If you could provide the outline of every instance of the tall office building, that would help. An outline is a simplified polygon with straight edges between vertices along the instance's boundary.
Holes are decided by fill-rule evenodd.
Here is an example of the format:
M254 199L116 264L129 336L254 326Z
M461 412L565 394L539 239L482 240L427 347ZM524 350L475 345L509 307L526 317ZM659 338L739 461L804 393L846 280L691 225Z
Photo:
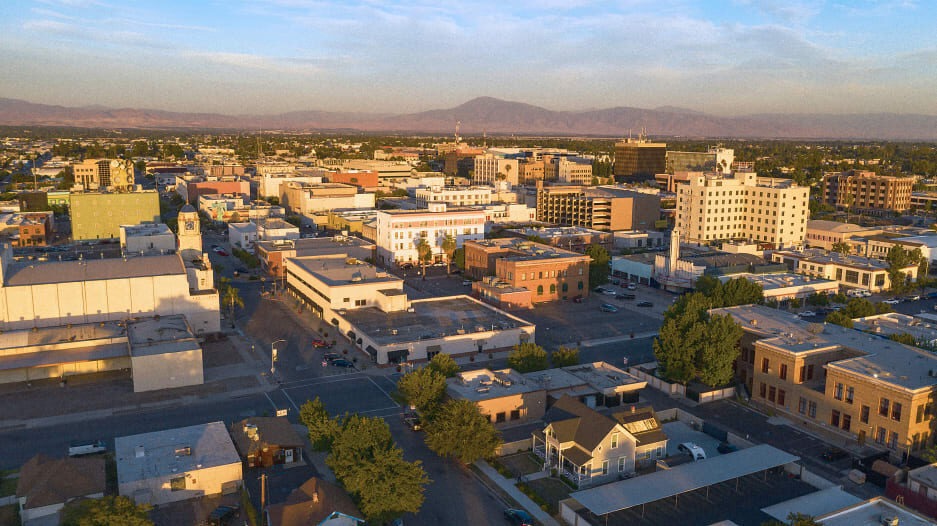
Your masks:
M488 184L493 185L498 181L504 180L513 185L517 185L519 175L518 160L501 157L491 154L486 154L475 157L474 166L474 174L472 179L473 183L480 184Z
M808 204L809 188L799 185L788 179L758 177L754 172L737 173L732 176L697 172L690 174L686 183L677 185L677 206L675 228L680 231L683 242L708 243L723 240L746 239L769 244L776 248L798 247L803 245L809 209Z
M914 183L914 177L901 177L880 175L866 171L850 171L840 173L832 172L824 174L822 185L824 202L841 209L849 209L874 213L899 212L911 209L911 195Z
M134 173L134 167L132 161L119 159L89 159L72 166L76 184L81 184L84 190L112 189L118 191L132 191L135 182Z
M658 195L640 193L629 190L605 187L563 186L544 186L542 182L537 183L537 220L568 226L578 226L603 231L630 230L644 230L653 229L660 216L660 199Z
M615 144L615 159L613 173L618 178L648 179L659 173L664 173L666 166L666 144L650 142L645 138L634 139L630 138Z

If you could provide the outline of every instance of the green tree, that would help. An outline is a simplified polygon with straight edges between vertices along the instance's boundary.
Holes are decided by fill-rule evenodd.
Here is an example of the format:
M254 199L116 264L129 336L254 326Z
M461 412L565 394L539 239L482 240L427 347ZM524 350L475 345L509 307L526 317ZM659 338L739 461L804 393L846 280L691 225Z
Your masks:
M893 245L886 256L886 260L889 264L888 273L891 284L891 291L897 294L905 292L911 288L909 275L904 272L906 268L913 265L921 265L923 258L920 249L908 250L899 245Z
M827 315L825 322L838 325L848 328L853 328L853 320L843 311L834 311Z
M426 266L432 257L432 248L425 237L421 237L417 243L416 246L418 257L418 261L421 267L422 274L425 279L426 272Z
M889 339L904 344L912 346L918 346L918 342L913 335L906 333L894 333L889 335Z
M71 502L63 509L61 525L66 526L111 526L117 524L124 526L153 526L153 522L149 518L148 513L150 508L145 505L136 505L129 497L119 496L106 496L100 499L84 499Z
M608 279L610 257L606 249L600 245L596 244L592 244L586 250L585 254L589 256L591 260L589 267L589 278L591 286L597 286L606 283Z
M445 394L446 386L445 376L431 367L425 367L406 373L398 382L398 389L408 404L423 412L429 412L439 404Z
M244 302L239 293L239 291L235 286L227 285L224 290L222 299L222 303L227 306L230 312L230 318L233 324L235 311L236 308L242 308L245 306Z
M446 254L447 275L451 270L451 265L455 251L457 247L456 240L451 234L447 233L442 241L441 246L442 251Z
M744 278L737 278L731 279L724 283L716 277L702 275L695 284L695 290L710 298L712 308L727 307L731 306L763 303L764 299L763 288L759 284Z
M551 361L553 367L565 367L579 364L579 349L574 347L560 346L557 350L553 351L550 357Z
M307 427L310 442L316 451L328 451L340 428L338 421L330 417L318 396L312 401L307 400L300 408L300 413L299 418L303 425Z
M429 368L438 372L447 378L453 377L460 371L460 367L450 355L442 352L437 354L429 361L428 368Z
M465 255L464 248L459 248L454 251L453 262L457 268L464 271L465 267Z
M698 377L701 382L712 387L719 387L728 384L734 376L733 366L740 352L739 343L743 334L742 330L730 315L714 315L706 322L702 345L697 350L697 361Z
M477 404L469 400L462 399L456 400L452 399L443 404L426 429L426 445L440 456L452 456L464 464L470 464L479 459L492 457L501 442L500 436L487 416L481 414Z
M834 243L831 247L831 251L844 255L847 255L851 253L851 248L848 243L842 241Z
M135 141L132 146L131 157L144 157L148 155L149 147L146 141Z
M529 342L525 342L514 346L508 356L507 362L508 366L522 373L544 370L548 368L548 359L546 351L540 346Z

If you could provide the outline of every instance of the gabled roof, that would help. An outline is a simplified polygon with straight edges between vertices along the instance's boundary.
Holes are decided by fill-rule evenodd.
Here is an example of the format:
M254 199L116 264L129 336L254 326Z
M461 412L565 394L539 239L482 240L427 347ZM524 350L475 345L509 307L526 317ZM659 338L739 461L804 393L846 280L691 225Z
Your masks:
M656 416L655 412L651 406L638 407L633 406L628 410L613 414L613 416L628 432L634 436L637 441L637 445L640 446L666 441L668 437L661 427L660 423Z
M40 454L33 457L22 466L16 489L16 497L26 497L24 508L29 509L67 502L74 499L104 492L106 484L105 469L105 462L103 458L53 458Z
M559 442L574 442L583 449L589 452L593 451L609 433L613 431L618 424L616 421L589 408L577 400L568 396L563 396L547 412L543 419L554 431Z
M319 525L327 518L336 513L352 518L351 523L356 520L363 525L362 514L356 507L349 496L340 487L314 477L292 492L283 503L272 505L267 508L270 526L300 526Z

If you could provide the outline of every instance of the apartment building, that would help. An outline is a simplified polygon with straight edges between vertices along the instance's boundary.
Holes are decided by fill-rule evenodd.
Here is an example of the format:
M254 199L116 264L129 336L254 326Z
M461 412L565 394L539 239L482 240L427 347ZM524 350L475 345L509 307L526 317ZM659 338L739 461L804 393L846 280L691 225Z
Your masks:
M590 160L582 158L576 158L564 156L543 155L544 171L543 179L550 181L557 181L563 184L588 185L592 183L592 165Z
M630 230L645 230L654 228L660 216L660 199L658 195L644 194L628 190L608 187L558 186L546 186L541 181L537 184L537 220L567 226L578 226L601 231Z
M86 190L111 189L117 191L128 191L133 189L135 183L133 162L129 160L117 159L88 159L80 163L72 165L75 183L81 185L82 189Z
M765 306L749 305L712 310L717 314L730 314L743 329L742 350L737 366L741 379L751 390L753 402L770 410L786 415L795 424L862 445L872 444L890 451L895 458L934 445L934 400L937 395L937 355L876 336L831 324L817 325L793 318L777 316L776 311Z
M868 290L875 293L891 289L891 280L889 274L889 265L882 261L836 253L828 253L820 249L808 249L799 251L778 251L771 254L771 262L785 264L790 271L815 277L837 281L843 286ZM918 265L910 265L901 270L910 281L917 281Z
M474 282L473 291L479 296L499 304L509 303L513 306L529 307L533 304L588 295L589 287L589 256L547 245L516 238L501 238L465 242L465 274L478 279L492 276L496 279ZM501 301L499 290L505 288L510 292L515 300L508 302ZM516 289L526 289L529 300L518 304Z
M545 164L543 159L526 158L520 160L518 165L519 173L519 183L526 185L535 185L537 181L541 181L545 179Z
M911 199L914 177L903 177L879 175L872 172L851 170L846 172L832 172L824 174L822 182L822 197L824 202L840 209L856 210L874 214L905 211L911 208Z
M453 186L431 186L433 187L420 188L416 189L415 196L418 206L425 208L431 202L445 203L452 206L467 206L486 205L492 202L493 187L489 186L473 186L469 187Z
M798 185L791 180L759 177L753 172L737 173L730 177L719 174L697 172L688 178L688 183L677 185L677 204L675 228L680 231L682 241L694 243L707 243L735 239L747 239L777 248L799 247L803 245L809 210L808 206L809 188Z
M822 248L826 250L832 250L833 246L839 243L845 243L850 244L849 240L855 237L875 235L883 231L878 228L864 227L854 224L823 220L808 220L806 230L805 242L809 247Z
M616 177L629 178L652 178L655 174L664 172L666 168L666 144L651 142L644 138L634 139L629 139L615 143L615 157L613 172Z
M513 185L517 185L519 180L519 164L517 159L511 159L489 153L474 157L474 174L471 180L477 184L490 184L492 185L498 181L505 181Z
M432 248L434 261L445 261L445 255L441 247L442 242L448 233L455 238L457 247L462 247L465 240L480 240L484 238L486 216L483 210L468 208L449 207L444 203L430 203L427 210L381 210L376 213L376 238L378 260L383 263L409 263L416 264L418 261L417 242L424 237Z

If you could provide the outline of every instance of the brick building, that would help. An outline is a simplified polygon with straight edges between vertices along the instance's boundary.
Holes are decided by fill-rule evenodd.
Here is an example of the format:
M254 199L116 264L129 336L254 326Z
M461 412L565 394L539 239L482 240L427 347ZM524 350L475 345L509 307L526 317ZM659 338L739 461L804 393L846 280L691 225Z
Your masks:
M871 171L851 171L825 174L822 181L822 201L838 208L881 214L889 212L902 212L911 208L911 196L915 178L878 175Z

